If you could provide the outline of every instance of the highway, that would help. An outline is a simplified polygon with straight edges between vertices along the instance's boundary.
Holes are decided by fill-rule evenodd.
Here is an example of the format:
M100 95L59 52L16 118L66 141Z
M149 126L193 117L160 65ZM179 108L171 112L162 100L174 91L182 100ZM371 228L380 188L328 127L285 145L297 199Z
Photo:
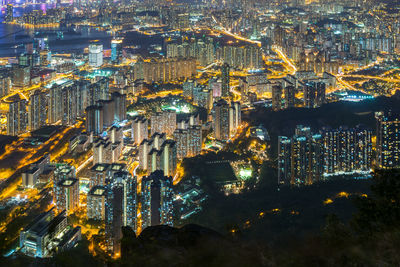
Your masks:
M287 68L287 70L289 73L289 74L293 75L297 72L297 68L287 56L283 53L282 49L277 46L272 46L272 49L279 57L281 59L284 61Z

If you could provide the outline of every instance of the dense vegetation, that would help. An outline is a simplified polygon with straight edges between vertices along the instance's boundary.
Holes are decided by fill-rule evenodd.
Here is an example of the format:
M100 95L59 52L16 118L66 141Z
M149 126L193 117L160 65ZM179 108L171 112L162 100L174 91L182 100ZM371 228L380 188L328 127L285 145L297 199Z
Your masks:
M400 112L400 98L395 96L390 98L384 97L379 97L375 99L355 103L351 102L335 102L327 104L315 109L300 108L284 110L277 112L261 107L258 108L254 111L245 112L242 117L252 125L256 126L261 124L267 129L271 138L271 155L276 157L277 153L277 141L279 135L290 136L294 135L294 130L297 125L310 126L313 132L318 131L324 127L329 127L336 128L342 126L354 127L360 124L370 128L375 132L376 124L374 112L379 111L390 110Z
M337 215L330 215L326 217L326 221L318 231L301 236L290 230L296 227L296 222L287 217L282 219L288 220L282 228L288 228L287 238L280 239L280 243L271 242L269 236L261 235L257 237L246 238L244 231L235 231L230 234L223 235L207 228L196 225L190 224L180 228L173 228L166 226L158 226L146 228L138 238L130 228L123 228L124 236L122 240L122 258L115 260L109 259L106 264L110 266L400 266L400 257L398 253L400 246L400 228L398 224L400 216L400 171L396 170L376 173L368 196L362 195L355 195L351 198L356 208L348 222L342 221ZM87 241L83 241L79 246L70 251L58 254L52 259L42 260L19 257L15 259L1 259L2 265L19 266L104 266L105 262L89 254ZM303 202L314 189L310 187L302 189L288 189L286 193L292 196L294 205L298 201ZM339 210L345 206L338 205Z

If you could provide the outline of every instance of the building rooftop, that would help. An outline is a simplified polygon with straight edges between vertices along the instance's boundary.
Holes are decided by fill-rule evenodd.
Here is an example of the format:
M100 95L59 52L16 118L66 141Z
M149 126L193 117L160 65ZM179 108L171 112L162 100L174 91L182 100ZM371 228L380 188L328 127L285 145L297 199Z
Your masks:
M104 196L106 193L106 188L102 186L95 186L89 191L88 195L97 196Z
M74 178L69 178L65 179L61 181L60 181L58 185L61 186L71 186L78 182L78 179Z
M111 165L104 163L99 163L95 165L90 169L93 171L98 172L102 172L106 171L109 167Z
M57 225L63 220L66 219L66 215L65 211L63 211L55 217L54 216L54 208L53 208L47 212L43 213L37 217L34 221L25 228L24 231L28 231L33 234L35 234L39 236L43 236Z

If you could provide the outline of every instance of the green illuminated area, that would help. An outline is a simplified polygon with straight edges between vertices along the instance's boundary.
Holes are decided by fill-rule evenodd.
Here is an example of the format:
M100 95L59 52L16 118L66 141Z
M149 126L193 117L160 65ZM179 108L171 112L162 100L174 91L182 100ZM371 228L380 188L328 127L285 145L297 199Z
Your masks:
M61 85L70 81L72 80L68 79L59 79L47 84L45 87L46 88L50 88L54 85Z
M160 108L163 110L172 110L177 112L175 113L185 113L185 114L193 112L194 109L193 106L187 103L181 104L175 104L175 106L174 103L171 105L164 105Z
M189 103L181 97L177 96L168 96L164 98L147 99L141 98L134 104L128 107L127 114L132 117L150 112L154 112L170 110L176 111L177 114L185 114L196 113L201 109Z
M83 78L89 79L93 79L100 76L101 77L109 77L117 70L113 68L104 68L102 69L96 69L92 71L80 71L77 75Z
M247 179L251 178L252 174L252 170L249 168L242 168L244 169L240 169L239 174L239 178L243 180L247 180Z
M250 163L246 161L241 160L239 161L234 161L230 163L235 173L235 175L238 179L243 180L247 180L251 178L253 174L253 171Z

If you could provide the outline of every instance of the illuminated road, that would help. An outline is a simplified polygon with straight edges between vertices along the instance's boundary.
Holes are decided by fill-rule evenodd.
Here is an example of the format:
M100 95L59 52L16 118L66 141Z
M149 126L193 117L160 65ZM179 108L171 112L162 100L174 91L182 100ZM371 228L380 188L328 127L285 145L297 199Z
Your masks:
M183 93L183 90L177 89L176 90L172 90L162 91L149 95L145 95L141 97L148 99L152 99L160 97L167 97L169 95L179 95Z
M74 131L82 127L82 122L80 122L75 125L70 127L65 128L62 132L55 134L45 142L39 146L32 148L21 148L23 147L16 148L20 151L23 151L25 154L22 158L14 163L13 168L7 177L3 177L3 183L1 187L0 200L2 200L14 194L18 187L22 182L20 178L20 173L21 169L35 162L47 153L50 153L51 157L58 157L61 152L60 151L57 146L64 143L61 142L64 141L65 142L66 137ZM3 159L10 157L16 152L13 149L9 149L5 151L1 157ZM5 188L2 187L5 182ZM61 151L65 151L62 148Z
M297 68L287 56L283 53L282 49L277 46L272 46L272 50L284 61L288 68L288 72L292 75L293 75L297 72Z
M93 161L93 155L89 157L89 158L76 168L76 173L78 173L90 163Z

